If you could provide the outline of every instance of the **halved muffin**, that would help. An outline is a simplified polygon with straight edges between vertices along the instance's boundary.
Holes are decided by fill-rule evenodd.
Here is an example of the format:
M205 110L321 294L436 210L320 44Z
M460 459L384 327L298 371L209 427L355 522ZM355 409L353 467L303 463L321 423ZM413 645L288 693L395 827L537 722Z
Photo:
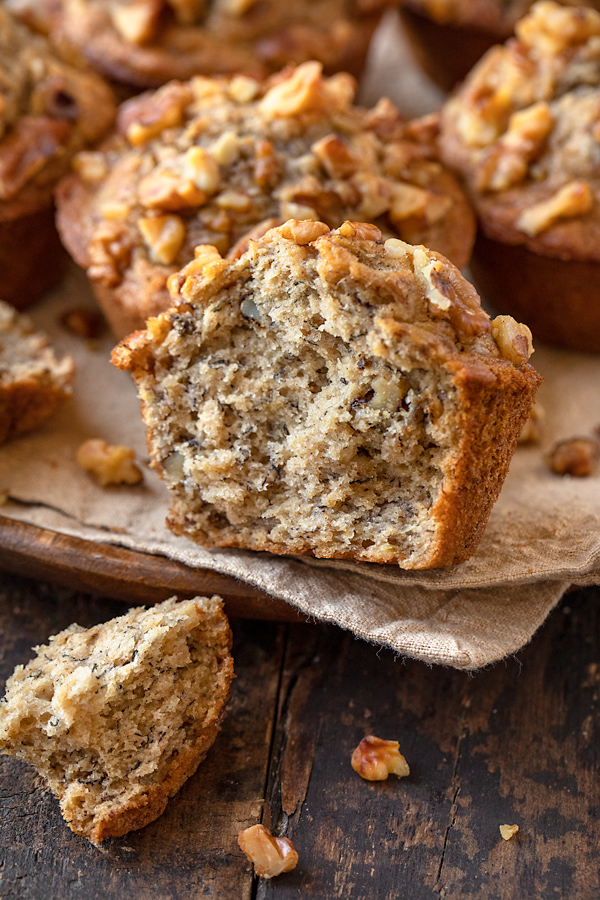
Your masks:
M174 597L150 609L132 608L124 615L86 630L74 624L35 649L37 655L25 666L18 666L9 680L0 708L0 751L34 765L60 801L61 811L70 828L97 844L109 837L116 837L149 824L163 812L168 801L197 768L217 736L233 676L233 661L230 654L231 635L219 596L178 601Z
M332 232L323 222L290 221L253 242L238 260L223 260L213 246L198 247L195 259L170 281L175 306L117 347L112 358L120 368L131 370L138 386L153 464L173 494L168 526L200 544L396 564L409 570L451 565L467 559L477 547L541 379L526 360L532 349L530 331L506 316L491 323L472 287L444 257L428 249L385 238L374 225L347 222Z

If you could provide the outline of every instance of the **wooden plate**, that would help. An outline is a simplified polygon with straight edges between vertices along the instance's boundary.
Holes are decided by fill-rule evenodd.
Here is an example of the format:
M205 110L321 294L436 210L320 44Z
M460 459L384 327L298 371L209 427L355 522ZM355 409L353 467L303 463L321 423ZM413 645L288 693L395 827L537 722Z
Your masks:
M98 543L62 534L0 515L0 567L4 570L136 604L154 604L176 594L181 597L218 594L223 597L227 614L232 617L296 622L304 618L302 613L283 601L237 579L211 570L190 568L183 564L164 557L134 551L111 544Z

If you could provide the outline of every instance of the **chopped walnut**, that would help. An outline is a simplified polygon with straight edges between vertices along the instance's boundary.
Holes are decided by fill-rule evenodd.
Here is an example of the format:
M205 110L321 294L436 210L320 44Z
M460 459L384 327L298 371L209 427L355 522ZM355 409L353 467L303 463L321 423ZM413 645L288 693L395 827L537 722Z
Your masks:
M138 226L144 242L149 250L151 259L158 264L169 265L174 262L184 243L186 236L186 227L184 222L179 216L171 215L164 215L142 218L138 221Z
M298 862L298 855L290 840L284 837L274 837L263 825L258 824L239 832L238 841L241 849L254 866L255 874L260 878L268 879L289 871L295 868Z
M102 439L91 439L84 442L78 449L76 456L76 463L95 477L99 484L103 487L113 484L137 484L143 480L143 474L134 461L135 453L131 448L119 445L109 445Z
M405 759L399 751L399 743L395 741L388 741L369 735L363 739L352 754L351 763L353 769L363 778L370 781L386 780L390 774L395 774L399 777L406 777L411 773Z
M168 278L167 285L171 298L176 301L180 296L186 300L195 293L198 279L209 280L215 278L229 266L228 261L223 259L215 246L211 245L198 245L194 250L195 257L193 261L189 263L180 271L173 274Z
M596 468L600 455L600 445L594 438L579 437L558 442L551 450L547 456L546 461L552 471L559 475L568 475L581 478L590 476Z
M100 181L106 177L108 173L108 165L102 153L95 151L82 151L75 156L72 162L72 168L82 179L85 183L95 183Z
M155 34L158 21L163 5L163 0L131 0L125 5L117 1L109 5L110 16L113 25L124 41L134 44L141 44L153 38Z
M499 828L502 838L506 841L510 840L519 830L519 825L509 825L505 824L499 826Z
M356 237L361 240L365 240L372 241L376 243L382 243L382 234L380 230L377 226L367 223L352 222L346 221L337 229L337 233L344 237L352 239Z
M321 222L309 220L307 221L298 221L293 219L288 221L278 229L279 233L286 239L292 241L300 246L305 245L317 239L324 234L330 233L328 226Z
M307 112L342 109L349 105L353 98L355 90L355 83L351 76L341 73L328 79L322 78L322 64L310 61L299 66L292 73L269 89L260 102L259 107L262 114L272 117L291 117Z
M115 287L121 283L123 270L129 265L132 249L131 238L123 224L118 221L114 220L99 223L90 242L88 252L90 265L86 271L91 280L95 280L108 287Z
M522 181L526 176L529 165L542 148L554 125L554 118L547 102L539 102L524 110L517 111L511 115L506 133L493 149L483 164L478 174L477 185L480 190L502 191Z
M184 177L191 179L197 187L207 194L215 193L218 190L220 178L220 169L217 162L210 153L200 147L195 146L188 149L184 158Z
M232 129L224 132L215 140L210 149L210 154L217 163L221 165L231 165L239 156L241 141L238 135Z
M229 96L235 102L242 104L248 103L255 99L260 89L259 83L255 79L242 75L237 75L231 81L229 87Z
M594 202L594 196L588 182L572 181L562 187L551 197L526 209L520 216L516 223L517 228L532 237L548 229L560 219L578 216L590 211Z
M519 39L526 45L549 57L555 57L572 47L585 43L592 37L600 34L600 19L595 10L579 7L575 17L572 9L563 8L556 3L544 0L533 5L529 14L516 24L515 31Z
M141 180L138 189L138 195L140 203L147 208L175 211L192 207L200 207L206 202L207 196L190 177L183 177L174 171L161 167L157 167L148 175Z
M151 95L142 95L124 103L120 109L118 118L119 130L124 133L131 144L137 146L144 144L161 134L165 129L175 127L181 124L185 108L193 100L193 92L189 85L172 82Z
M527 362L534 351L531 330L525 325L517 322L510 316L503 315L495 318L491 323L492 335L505 359L517 366Z
M312 145L311 149L327 173L332 178L345 178L351 175L357 170L359 163L351 151L346 141L338 135L333 134L324 138Z

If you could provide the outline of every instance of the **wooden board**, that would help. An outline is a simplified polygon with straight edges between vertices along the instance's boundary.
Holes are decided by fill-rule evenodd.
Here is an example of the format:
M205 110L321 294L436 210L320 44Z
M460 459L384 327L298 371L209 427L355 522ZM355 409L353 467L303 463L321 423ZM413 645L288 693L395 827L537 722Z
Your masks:
M472 674L399 658L331 625L315 627L239 620L233 622L236 677L227 718L203 765L170 802L163 816L143 830L104 843L100 851L66 828L56 803L29 766L0 755L0 897L4 900L192 900L207 897L223 900L546 900L599 900L598 847L600 843L600 587L576 591L554 610L530 644L502 663ZM75 621L86 627L121 613L119 603L7 574L0 582L0 681L31 656L30 648ZM238 829L261 820L292 839L300 857L297 869L269 882L258 882L237 844ZM362 781L350 767L350 753L367 732L398 741L412 770L408 778L377 783ZM500 837L499 824L519 824L519 833L507 843Z
M231 617L296 622L305 618L298 610L283 601L237 579L211 570L192 568L164 557L147 554L114 545L88 541L15 520L5 516L0 516L0 569L133 603L156 603L176 594L181 597L218 594L224 598L227 615Z

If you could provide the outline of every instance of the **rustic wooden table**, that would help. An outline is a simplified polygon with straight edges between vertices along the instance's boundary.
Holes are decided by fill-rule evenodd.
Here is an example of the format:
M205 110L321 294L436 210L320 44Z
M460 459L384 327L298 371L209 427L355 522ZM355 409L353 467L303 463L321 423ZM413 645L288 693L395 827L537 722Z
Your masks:
M328 625L232 621L237 678L227 720L206 761L153 825L97 849L65 828L56 804L32 769L8 757L0 757L0 896L5 900L91 900L216 897L220 900L262 898L426 900L437 896L507 900L596 900L600 895L600 774L598 706L600 691L600 588L570 593L527 647L514 657L474 675L400 659ZM30 657L29 648L74 621L87 626L123 612L122 603L0 573L0 679ZM258 882L237 844L237 831L260 820L292 839L301 857L297 869L270 882ZM367 732L397 740L412 769L410 778L377 783L362 781L349 765L352 749ZM499 824L519 824L519 834L507 842L500 838Z

